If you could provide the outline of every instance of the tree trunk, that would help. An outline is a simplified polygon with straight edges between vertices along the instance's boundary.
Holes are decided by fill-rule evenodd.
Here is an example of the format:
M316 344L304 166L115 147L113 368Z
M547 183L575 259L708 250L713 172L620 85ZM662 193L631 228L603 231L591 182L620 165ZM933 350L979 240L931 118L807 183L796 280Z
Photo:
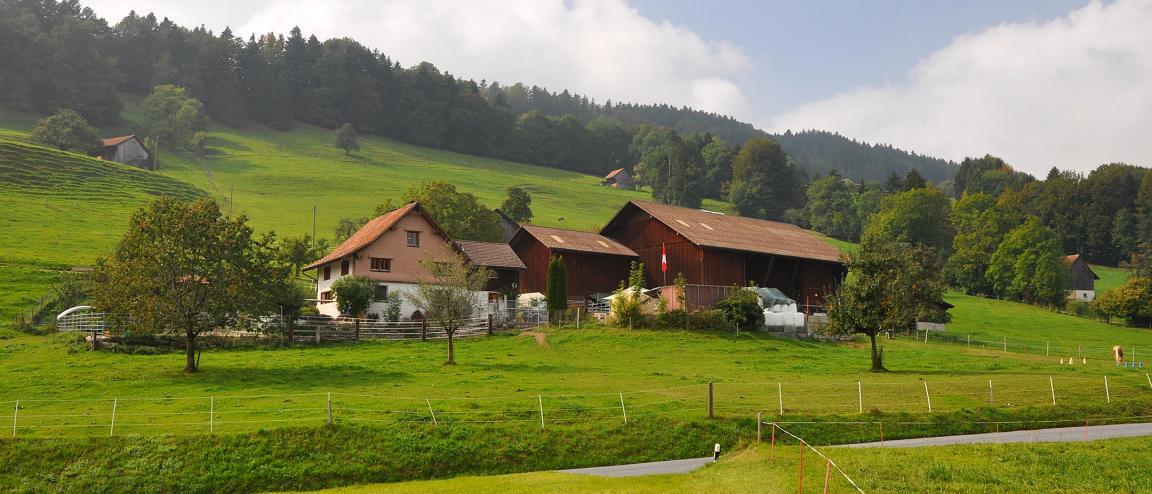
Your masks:
M198 372L196 357L196 335L194 332L190 331L186 333L187 338L186 341L186 366L183 372L190 373L194 373Z
M360 320L361 319L358 318L354 319L355 325L354 341L359 341L360 339Z
M883 365L882 355L878 350L876 342L877 333L870 333L869 336L871 344L871 370L874 372L887 372Z
M454 354L454 339L453 341L454 330L446 331L448 343L448 359L445 365L455 365Z

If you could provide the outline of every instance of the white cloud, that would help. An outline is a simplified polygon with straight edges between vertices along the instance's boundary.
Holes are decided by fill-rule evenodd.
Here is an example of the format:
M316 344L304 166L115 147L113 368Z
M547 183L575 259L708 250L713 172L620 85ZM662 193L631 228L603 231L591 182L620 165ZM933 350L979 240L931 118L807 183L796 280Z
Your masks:
M773 130L814 128L837 131L854 138L887 143L954 160L989 153L1003 157L1017 168L1041 176L1051 167L1086 170L1112 160L1152 166L1152 54L1152 2L1146 0L1120 0L1111 4L1092 3L1052 22L1004 24L954 39L951 44L920 61L905 83L858 89L802 106L773 119L768 127Z
M322 38L348 36L380 50L407 67L427 60L442 69L464 77L505 83L524 82L559 90L565 88L601 100L687 105L710 111L748 117L744 92L732 80L746 70L750 61L740 49L724 41L706 40L684 27L647 18L621 0L495 0L464 2L449 0L351 0L339 2L317 2L310 0L270 0L234 32L286 32L293 24Z

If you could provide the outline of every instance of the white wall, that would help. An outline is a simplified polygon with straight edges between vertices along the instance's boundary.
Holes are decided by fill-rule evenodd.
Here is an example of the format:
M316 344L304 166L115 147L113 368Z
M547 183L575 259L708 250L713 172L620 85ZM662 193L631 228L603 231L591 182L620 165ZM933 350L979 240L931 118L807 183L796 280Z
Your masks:
M1094 290L1073 290L1069 292L1068 300L1073 300L1083 302L1090 302L1094 300L1095 294Z
M418 308L403 295L407 293L413 293L418 285L408 283L386 282L378 282L378 285L387 286L390 295L394 293L401 297L401 320L410 320L412 315ZM478 317L487 314L488 302L488 292L476 292L476 303L477 311L474 317ZM338 305L335 301L325 303L318 302L317 307L320 314L336 317L340 316ZM382 318L386 317L387 309L387 302L373 302L366 312L376 314ZM331 280L322 280L322 270L318 293L328 290L333 282L340 277L334 273Z

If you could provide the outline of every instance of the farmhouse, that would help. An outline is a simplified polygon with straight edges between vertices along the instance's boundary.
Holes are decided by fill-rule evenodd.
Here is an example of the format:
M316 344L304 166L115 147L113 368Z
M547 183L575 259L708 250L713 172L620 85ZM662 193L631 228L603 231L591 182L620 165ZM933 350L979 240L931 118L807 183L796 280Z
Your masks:
M304 269L317 269L317 307L320 313L335 317L340 315L331 290L332 284L341 277L357 275L365 276L377 283L376 300L384 300L388 295L413 290L417 281L431 275L420 262L427 257L438 257L447 254L448 237L422 207L415 201L371 220L326 256ZM411 318L417 308L403 299L401 313L403 318ZM383 314L386 306L383 302L375 302L369 308L368 313Z
M149 170L152 164L152 154L135 134L125 136L103 139L102 146L89 154L107 161L112 161Z
M626 280L631 261L639 260L637 254L631 249L610 238L595 233L527 225L523 225L509 243L512 249L528 268L522 280L521 293L546 292L546 282L548 265L552 255L562 256L564 262L569 300L581 300L590 294L606 294L617 288L621 280Z
M622 208L602 230L600 234L614 239L637 253L645 265L646 277L652 284L669 285L678 273L683 273L689 285L724 287L754 283L758 286L776 288L805 308L822 307L826 293L837 284L846 272L837 249L815 234L794 225L668 205L632 200ZM722 290L689 291L689 304L710 306L724 296ZM667 272L661 270L662 258L666 254Z
M1088 264L1080 254L1066 256L1064 262L1070 271L1070 275L1066 279L1067 300L1088 301L1093 301L1095 297L1094 282L1101 278L1093 272Z
M521 275L527 268L508 244L470 241L454 241L453 245L466 257L471 264L489 269L492 273L485 290L489 292L489 301L495 301L502 298L507 299L516 299L519 294L519 287Z
M633 179L629 173L625 168L618 168L608 173L602 180L601 185L604 186L626 189L630 189L634 188L634 183Z

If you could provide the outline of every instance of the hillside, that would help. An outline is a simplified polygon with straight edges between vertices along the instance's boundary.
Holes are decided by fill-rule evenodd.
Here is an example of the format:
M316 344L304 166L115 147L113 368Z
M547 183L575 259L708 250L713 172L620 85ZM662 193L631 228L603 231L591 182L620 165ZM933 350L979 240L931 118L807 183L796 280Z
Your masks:
M0 324L7 324L16 310L25 309L47 291L52 269L87 264L107 253L124 230L130 213L160 193L187 196L209 193L234 213L248 215L256 229L294 236L312 232L315 206L317 236L330 238L339 218L368 216L382 201L397 199L408 187L427 180L442 179L455 183L460 190L476 194L487 207L499 207L511 185L530 191L535 224L585 230L599 229L628 199L648 199L649 193L602 188L597 177L544 167L420 147L378 137L361 137L361 150L348 157L332 146L330 131L304 124L284 133L261 126L239 127L212 126L208 155L201 163L192 157L161 150L159 171L153 173L25 143L36 116L26 113L0 111L0 200L8 212L1 224L7 233L0 241L0 273L26 282L11 285L0 298ZM130 100L121 126L106 133L133 133L138 116ZM705 208L724 211L730 209L726 203L706 201Z

